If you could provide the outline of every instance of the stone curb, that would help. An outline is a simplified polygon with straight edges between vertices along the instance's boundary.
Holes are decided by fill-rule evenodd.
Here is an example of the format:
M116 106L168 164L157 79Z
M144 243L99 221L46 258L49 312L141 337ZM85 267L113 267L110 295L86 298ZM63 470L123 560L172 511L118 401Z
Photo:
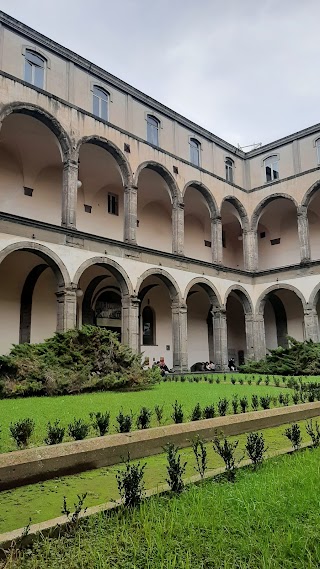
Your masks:
M279 426L286 423L306 419L320 415L320 402L315 402L235 415L229 415L217 418L159 427L123 434L116 434L79 441L63 443L58 445L39 447L4 454L0 454L0 490L11 489L15 487L98 468L115 465L119 463L130 454L131 459L136 459L162 453L165 445L170 442L182 448L189 446L192 440L198 435L203 439L210 440L216 432L221 432L227 436Z
M24 536L26 528L21 528L0 534L0 558L5 557L7 551L14 547L19 540L23 539L23 546L31 544L38 535L54 537L64 532L68 523L68 519L66 515L49 520L31 525L27 534ZM90 507L83 511L79 515L79 519L83 519L96 514L109 511L118 508L123 504L123 500L119 499L117 500ZM145 498L149 498L153 496L162 494L169 491L169 484L159 484L158 486L145 491ZM292 447L278 450L266 456L266 460L274 458L282 455L294 453ZM212 479L225 471L225 467L220 467L215 469L209 470L205 473L204 479ZM190 485L201 481L200 475L196 474L189 478L184 480L185 485ZM251 464L251 460L242 460L238 468L243 468ZM302 443L301 449L309 448L313 446L308 443Z

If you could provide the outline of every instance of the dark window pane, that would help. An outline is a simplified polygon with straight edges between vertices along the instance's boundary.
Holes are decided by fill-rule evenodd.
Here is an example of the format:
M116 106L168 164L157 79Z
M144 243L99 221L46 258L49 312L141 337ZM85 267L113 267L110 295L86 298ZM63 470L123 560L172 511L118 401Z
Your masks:
M44 59L30 51L26 51L26 59L37 66L44 68Z
M102 118L104 120L108 120L108 110L107 101L102 99L101 100L101 114L100 118Z
M32 83L32 67L30 63L26 60L25 63L25 81Z
M272 181L271 168L270 166L266 166L266 181Z
M37 66L34 66L34 85L40 88L43 88L44 86L44 69Z

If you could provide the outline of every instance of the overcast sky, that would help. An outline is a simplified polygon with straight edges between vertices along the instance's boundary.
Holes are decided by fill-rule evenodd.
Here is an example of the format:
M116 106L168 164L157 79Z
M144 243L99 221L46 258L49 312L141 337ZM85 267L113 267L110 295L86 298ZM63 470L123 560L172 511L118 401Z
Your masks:
M64 0L0 0L0 9L86 58L233 144L242 146L260 142L265 143L320 122L320 43L319 38L320 0Z

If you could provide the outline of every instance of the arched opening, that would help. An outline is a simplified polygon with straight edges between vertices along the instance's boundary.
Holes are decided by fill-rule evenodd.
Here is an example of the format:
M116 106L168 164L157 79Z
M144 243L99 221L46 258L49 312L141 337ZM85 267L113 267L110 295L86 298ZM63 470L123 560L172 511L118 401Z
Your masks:
M309 232L310 248L310 254L312 260L316 260L320 259L320 233L319 229L320 217L320 193L319 191L320 185L319 183L314 192L312 192L308 201L308 206L307 212Z
M243 231L245 222L242 213L231 200L225 199L222 204L221 209L222 237L222 248L223 264L229 267L243 269L244 267L243 242Z
M274 349L280 346L284 347L288 347L288 336L291 336L300 341L305 340L304 311L302 302L298 295L293 291L285 288L280 288L271 291L266 294L260 303L259 312L264 314L266 349Z
M115 157L108 151L108 147L90 139L89 141L82 144L79 151L79 179L82 185L78 191L77 212L77 229L90 233L122 241L124 229L124 188L122 171Z
M19 112L13 112L4 117L2 124L0 142L0 189L1 211L20 215L24 217L60 225L61 219L63 164L62 150L58 138L46 124L28 112L20 108Z
M258 207L253 217L255 226L257 229L258 251L258 265L259 269L266 269L298 263L300 262L300 248L297 221L297 211L296 206L292 200L285 197L277 197L270 200Z
M137 240L138 244L150 248L168 252L172 252L172 190L169 185L170 181L165 179L160 169L156 171L153 166L146 166L140 172L138 176L138 209L137 232Z
M184 195L184 252L187 257L199 259L210 262L212 262L211 243L211 228L210 205L206 193L207 190L200 190L197 186L190 184L186 189ZM211 205L211 210L215 209Z
M198 362L215 362L215 355L213 331L213 321L212 308L220 306L218 300L214 292L209 286L204 283L195 283L189 290L187 296L187 327L188 349L188 366L189 368Z
M51 260L39 252L19 249L10 253L0 263L0 307L2 316L0 326L0 353L4 354L9 352L13 344L24 343L37 343L53 335L57 328L57 299L56 294L59 289L63 288L65 281L58 266Z
M151 274L141 281L138 291L138 297L140 300L140 348L145 357L149 359L150 365L159 361L162 357L170 370L173 366L173 342L172 319L172 302L179 296L173 283L162 273L157 274Z
M82 294L78 296L77 317L79 326L87 324L93 325L105 328L118 334L119 339L123 341L123 318L122 311L123 297L128 294L128 287L125 278L116 268L101 260L101 262L95 262L86 267L82 272L80 267L76 280L78 287Z
M229 294L227 299L226 306L227 330L228 361L234 359L236 367L244 363L247 353L247 343L245 317L245 314L250 311L248 300L242 292L237 290L232 290Z

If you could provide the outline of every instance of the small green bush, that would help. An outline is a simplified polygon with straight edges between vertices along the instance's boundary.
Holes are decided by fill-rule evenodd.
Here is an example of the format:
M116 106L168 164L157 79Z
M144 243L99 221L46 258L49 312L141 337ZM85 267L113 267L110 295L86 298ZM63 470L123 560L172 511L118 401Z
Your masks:
M247 382L249 386L250 385L252 384L252 380L250 377Z
M244 396L240 398L240 403L241 411L242 413L246 413L248 406L248 400L246 396Z
M195 469L199 474L202 479L203 479L207 468L207 449L206 451L205 441L201 439L198 435L197 437L192 443L192 447L196 460L196 465Z
M295 391L292 396L293 403L295 404L295 405L299 403L300 397L300 395L298 391Z
M240 378L239 380L239 384L242 385L244 384L244 382L243 378Z
M213 384L214 380L213 376L212 378L211 376L209 379L209 384Z
M126 469L117 471L116 477L119 493L126 507L131 508L138 506L142 501L144 493L144 485L143 480L146 464L140 465L140 462L136 464L132 464L130 461L130 454L124 464Z
M320 427L317 421L315 422L315 426L313 426L313 421L311 420L307 422L306 427L307 434L311 437L312 444L315 448L320 446Z
M35 422L30 418L26 418L10 424L9 429L11 437L13 438L18 448L22 448L26 447L34 431L35 426Z
M260 401L261 407L265 410L270 408L271 401L271 397L270 395L260 396Z
M126 433L130 432L132 427L133 419L132 413L130 414L124 414L121 408L116 418L117 424L118 422L117 431L120 433Z
M231 380L231 382L234 386L236 382L236 380L232 375Z
M47 435L44 441L47 445L51 445L58 444L62 443L64 437L65 431L65 427L62 427L59 420L56 420L52 425L51 422L48 422L47 427Z
M256 468L262 463L264 458L264 453L268 450L265 446L265 441L262 433L260 434L257 432L252 432L247 435L247 439L245 447L248 456L252 462L254 468Z
M103 413L99 412L94 412L90 413L90 417L92 421L92 424L94 428L99 434L100 436L104 436L108 431L109 429L110 417L110 412L106 411L108 412Z
M220 384L220 379L218 375L216 378L216 384Z
M227 412L229 404L228 400L225 398L221 398L218 402L218 412L220 416L225 416Z
M164 411L164 407L159 405L155 405L155 408L154 408L157 421L157 422L160 427L163 417Z
M81 419L74 419L74 421L68 425L68 432L71 438L75 440L81 440L85 439L89 432L90 426L84 420L80 418Z
M146 408L148 407L143 406L140 410L140 411L137 418L136 424L138 429L146 429L150 427L152 413L151 409Z
M183 423L184 419L184 414L183 409L181 404L176 400L174 404L172 405L173 409L172 415L171 415L173 420L175 424L178 424Z
M203 411L203 415L204 419L207 419L214 418L215 414L215 409L214 404L213 404L206 406Z
M168 477L166 480L172 492L179 494L183 491L184 485L182 477L185 472L187 462L181 463L181 456L178 454L179 448L174 445L173 443L169 443L165 448L168 463L167 468Z
M284 432L284 434L291 442L294 450L298 450L301 446L302 439L301 432L299 425L296 423L292 423Z
M253 411L257 411L259 408L259 397L255 394L252 395L251 404Z
M190 420L193 421L197 421L201 420L202 416L202 412L201 407L199 403L197 403L193 409L192 411Z
M213 440L213 448L216 453L222 458L225 464L226 471L226 475L228 480L233 482L235 479L235 472L237 467L235 457L235 452L239 442L238 440L233 442L229 441L227 438L223 438L222 441L216 436Z
M238 412L239 405L238 396L236 395L234 395L231 402L232 408L233 410L233 414L237 414Z

